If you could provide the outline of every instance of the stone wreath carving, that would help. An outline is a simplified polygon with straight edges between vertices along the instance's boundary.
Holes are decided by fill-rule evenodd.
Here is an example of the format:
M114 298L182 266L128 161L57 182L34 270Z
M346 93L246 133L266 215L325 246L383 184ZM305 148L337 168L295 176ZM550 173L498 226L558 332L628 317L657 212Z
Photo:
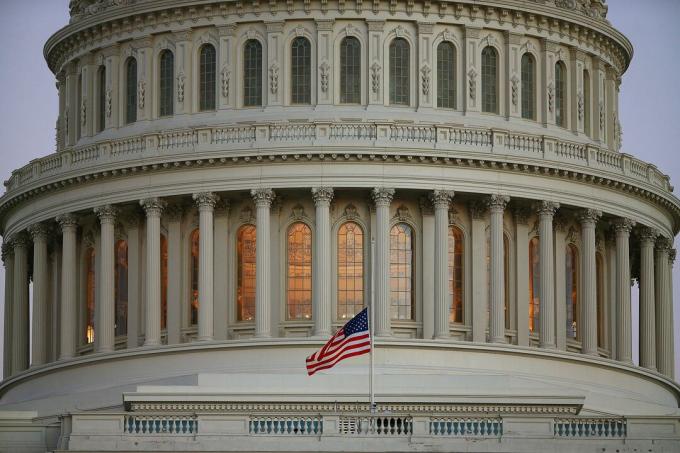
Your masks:
M138 82L138 101L139 107L140 109L144 109L145 103L145 86L146 84L144 80L142 80Z
M430 79L431 70L428 65L424 65L421 69L421 77L422 91L423 95L428 96L430 92L431 78Z
M325 61L320 65L319 70L320 68L321 88L322 92L326 93L328 91L329 73L330 65Z
M380 74L381 66L377 63L379 62L374 62L371 68L372 93L378 93L380 86Z
M277 62L274 62L270 67L269 71L270 75L270 90L272 94L277 94L278 90L279 74L279 66Z
M221 74L221 87L222 95L224 98L228 98L229 96L230 72L229 69L227 65L226 65L222 67Z
M474 67L471 67L469 71L468 70L469 86L469 96L472 101L476 101L476 86L477 80L476 82L477 73Z
M184 102L184 93L185 81L186 77L183 72L181 69L177 76L177 99L180 103Z
M547 88L548 99L549 111L552 113L554 110L554 104L555 100L554 98L555 92L555 88L553 82L551 81Z
M511 80L512 83L511 88L511 93L512 103L515 107L516 106L518 102L519 80L516 75L513 75L512 79Z

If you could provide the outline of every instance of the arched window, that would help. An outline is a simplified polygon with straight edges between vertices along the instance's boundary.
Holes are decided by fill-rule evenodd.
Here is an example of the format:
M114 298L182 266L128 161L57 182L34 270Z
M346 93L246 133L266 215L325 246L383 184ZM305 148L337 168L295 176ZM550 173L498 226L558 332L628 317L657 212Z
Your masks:
M168 242L165 235L161 234L160 240L161 266L161 329L167 329L167 312L168 290Z
M566 127L566 83L566 68L563 62L560 61L555 64L555 110L556 124L561 127Z
M171 51L166 49L161 52L159 62L160 67L159 74L159 116L169 116L173 115L174 109L174 55Z
M414 267L413 263L414 255L414 237L412 229L407 223L398 223L390 230L390 288L391 310L391 318L401 320L415 320L414 289L413 285L414 279Z
M364 249L364 234L362 229L357 223L349 221L341 225L338 231L337 254L337 319L350 319L364 307Z
M538 332L539 324L539 310L540 306L539 291L540 283L539 250L539 237L533 237L529 243L529 290L530 294L529 305L529 332Z
M573 244L567 244L565 253L566 259L565 265L566 275L566 326L567 338L577 339L578 334L578 312L579 308L578 301L578 252L576 248Z
M252 321L255 317L256 275L256 226L248 224L240 227L237 233L237 321Z
M459 227L454 226L450 226L448 233L448 263L449 285L449 296L451 300L450 322L455 323L463 323L463 293L464 289L463 284L463 261L464 251L463 234Z
M105 126L106 93L106 70L104 66L100 66L97 73L97 77L98 81L97 86L98 112L97 131L100 132L104 130Z
M605 324L604 320L605 316L604 297L604 267L603 265L604 261L601 253L597 252L596 255L596 287L597 321L597 335L598 347L603 348L605 347Z
M243 75L243 105L247 107L250 106L262 106L262 44L257 40L251 39L246 41L244 46Z
M496 49L490 46L486 46L482 52L482 75L481 79L482 85L482 111L490 113L498 113L498 55Z
M296 37L291 44L291 104L311 104L311 45L308 39L301 37Z
M408 42L403 38L394 38L389 47L389 57L390 91L389 95L390 104L399 105L410 105L410 48Z
M126 108L125 123L127 124L135 122L137 119L137 64L136 59L131 57L127 59L125 67L126 68L125 89Z
M591 82L589 72L588 70L583 70L583 111L584 131L587 136L591 137Z
M191 278L190 291L190 325L196 325L198 322L199 294L198 288L199 270L199 247L200 233L199 229L194 229L190 236L190 255L191 259L190 266L190 274Z
M311 229L305 223L297 222L289 226L287 237L287 320L311 319L312 315L312 236Z
M522 118L533 120L536 120L535 109L536 101L535 97L536 77L536 69L535 59L532 54L526 53L522 56L521 63L521 98Z
M115 336L127 335L128 290L128 245L126 240L118 240L115 245L115 262L114 275L115 283Z
M205 44L200 48L199 85L199 111L215 110L216 102L216 52L214 47L210 44Z
M437 107L455 109L456 107L456 64L455 47L450 41L442 41L437 48Z
M94 342L94 334L95 336L94 325L96 294L95 268L96 256L94 247L89 247L85 253L86 290L85 323L84 341L89 344Z
M340 48L340 102L348 104L359 104L361 101L361 45L358 39L354 37L348 36L341 41Z

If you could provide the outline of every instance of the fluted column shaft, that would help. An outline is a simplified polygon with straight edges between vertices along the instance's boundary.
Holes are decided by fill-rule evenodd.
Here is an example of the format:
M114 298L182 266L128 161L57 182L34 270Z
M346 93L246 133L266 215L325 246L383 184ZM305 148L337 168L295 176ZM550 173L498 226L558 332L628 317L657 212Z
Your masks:
M273 189L263 188L261 189L252 189L251 194L256 206L256 221L257 233L256 256L256 327L255 336L259 338L266 338L271 337L271 269L270 257L271 253L270 236L270 215L271 205L275 197Z
M390 274L389 269L390 257L389 253L390 241L389 215L390 205L395 192L392 188L375 188L372 193L376 208L375 256L374 293L375 297L373 310L376 311L373 315L375 336L382 337L391 336L390 307L390 295L389 286Z
M48 264L47 233L47 228L41 224L37 224L29 227L29 232L33 240L33 308L32 331L32 344L31 365L40 365L46 363L47 359L47 328L49 285Z
M559 207L558 203L543 201L538 205L539 223L539 260L540 264L539 293L540 302L539 311L539 347L551 349L556 348L555 333L555 310L554 287L554 263L553 222L554 214Z
M334 193L331 187L320 187L311 189L316 208L316 229L314 249L313 298L314 336L327 337L331 335L331 253L330 255L331 245L330 204Z
M2 246L2 258L5 268L4 308L3 363L3 378L6 379L11 375L12 367L13 319L13 285L14 263L13 246L10 241L5 241Z
M193 197L197 205L199 212L199 255L198 278L198 341L209 341L213 339L213 307L214 303L213 296L213 279L214 275L213 264L214 248L213 244L214 234L213 222L215 206L219 199L215 193L206 192L194 194Z
M109 204L101 207L95 208L95 212L98 216L100 221L100 264L98 301L99 305L98 318L95 327L95 343L97 347L97 352L110 352L114 350L115 330L115 262L114 252L115 244L115 222L117 210Z
M431 195L434 207L434 318L434 338L448 338L450 335L449 322L451 305L452 301L449 295L448 242L448 228L449 220L448 213L451 200L454 195L454 191L436 190Z
M596 224L602 213L596 210L588 209L580 213L579 218L581 225L581 229L582 251L581 250L582 284L581 315L579 328L582 342L582 354L598 356L597 331L597 286L596 263L596 244L595 242Z
M76 282L77 272L76 247L77 221L74 215L67 214L56 217L62 232L62 267L61 272L62 280L61 284L60 335L60 360L71 358L75 355L77 307L77 289Z
M656 352L655 348L656 334L655 304L654 247L655 241L658 234L656 231L650 228L643 228L640 235L640 270L639 293L639 366L650 369L656 369Z
M503 231L503 217L505 208L510 199L508 196L493 194L487 201L490 214L490 298L489 305L490 309L489 336L489 341L493 343L505 343L505 283L504 260Z
M160 344L161 330L161 278L160 221L165 202L157 198L144 199L140 201L140 205L144 208L146 215L146 299L145 303L146 309L145 341L144 346L154 346Z
M655 344L656 364L659 372L670 377L673 371L671 349L673 340L672 331L673 326L672 321L672 299L669 294L669 289L672 285L669 256L671 241L664 237L660 237L656 244L655 269Z
M664 328L666 344L666 350L664 356L665 361L664 368L664 373L673 380L676 378L674 360L675 356L674 351L674 335L673 292L672 271L677 253L676 249L672 248L669 253L669 257L667 269L667 284L666 301L665 306L668 314L664 319L665 324Z
M615 223L616 239L616 295L618 303L617 320L617 342L618 360L632 365L632 332L631 309L630 271L629 250L629 238L631 230L635 222L629 219L620 219Z
M28 278L28 239L25 234L21 234L13 240L14 248L14 258L13 307L12 311L13 317L12 365L12 374L15 374L28 368L29 355L29 310L28 289L29 285Z

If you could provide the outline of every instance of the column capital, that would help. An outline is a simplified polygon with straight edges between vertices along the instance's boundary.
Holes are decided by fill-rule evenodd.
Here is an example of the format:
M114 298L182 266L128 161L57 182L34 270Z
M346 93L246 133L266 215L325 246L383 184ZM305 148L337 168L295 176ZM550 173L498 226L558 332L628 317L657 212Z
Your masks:
M602 215L602 212L599 210L586 208L579 211L578 216L579 222L582 224L590 224L595 225Z
M506 195L496 194L492 194L485 200L486 204L491 212L503 212L510 200L510 197Z
M50 231L49 227L43 223L39 222L29 226L27 230L31 237L34 242L37 240L43 240L47 238Z
M155 216L160 217L167 204L165 201L157 197L143 199L139 201L140 205L144 210L147 217Z
M213 211L219 200L219 197L215 193L211 192L203 192L199 193L192 194L192 198L195 202L200 212L201 211L205 210L209 211Z
M376 206L389 206L393 199L395 192L395 190L391 188L377 187L372 190L372 197L374 202Z
M665 236L661 235L659 235L656 239L655 246L656 250L661 253L669 253L670 249L671 249L672 243L670 239Z
M315 205L320 206L318 205L330 204L331 200L332 200L334 195L334 191L332 187L315 187L311 189L312 195Z
M1 251L2 262L6 262L7 259L12 257L14 252L13 247L12 241L10 239L3 241Z
M671 248L669 251L669 256L668 254L669 262L669 263L672 268L676 259L677 251L675 248Z
M621 233L625 233L627 236L631 232L636 223L634 220L626 218L619 218L613 221L613 227L617 234Z
M650 245L648 246L653 247L657 238L660 234L658 230L650 227L643 226L639 231L639 235L642 244Z
M451 190L441 190L435 189L429 196L436 210L437 209L443 209L448 210L450 205L451 201L455 195L455 192Z
M59 225L62 231L63 232L67 230L75 229L78 225L78 221L76 216L70 213L66 213L57 216L55 220Z
M537 213L541 216L548 216L553 217L560 206L560 204L556 202L548 201L543 200L535 204L535 209Z
M260 188L256 189L252 189L250 193L255 203L256 207L271 207L272 204L276 196L275 192L270 188Z
M99 217L101 224L113 224L118 214L118 209L109 204L94 208L94 213Z
M29 236L26 231L22 231L15 234L11 237L11 243L15 251L17 248L24 248L28 247L30 242Z

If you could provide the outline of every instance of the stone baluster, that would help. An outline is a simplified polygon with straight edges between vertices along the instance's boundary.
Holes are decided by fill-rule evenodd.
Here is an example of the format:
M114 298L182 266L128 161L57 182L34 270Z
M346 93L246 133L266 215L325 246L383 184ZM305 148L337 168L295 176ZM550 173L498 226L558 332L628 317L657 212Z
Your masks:
M490 309L489 328L489 341L493 343L505 343L505 284L504 261L503 228L503 217L505 208L510 199L508 196L495 194L486 199L490 214L490 296L489 305Z
M333 189L329 187L318 187L311 190L316 209L316 231L314 249L313 298L314 336L323 337L328 337L331 333L331 256L329 252L331 248L330 204L334 194Z
M655 346L656 336L654 262L654 245L659 232L651 228L645 227L640 230L640 270L639 293L639 366L654 370L656 369L656 355Z
M622 218L617 220L614 224L616 235L616 285L617 291L616 300L618 301L617 324L617 347L618 355L617 359L628 364L632 364L632 337L631 304L631 289L629 250L629 236L635 222L629 219Z
M449 324L451 305L452 301L449 294L448 241L448 229L449 219L448 214L450 203L454 195L454 191L439 190L435 190L431 195L434 208L434 240L435 244L434 249L434 338L439 338L444 339L450 336Z
M98 285L99 289L97 302L99 303L98 317L95 326L97 352L110 352L114 350L115 344L115 257L114 253L115 241L115 221L118 213L117 209L110 205L105 205L94 209L95 214L100 218L100 268Z
M145 346L155 346L160 344L161 324L161 273L160 222L161 216L166 204L164 201L157 198L140 199L140 204L143 208L146 214L146 305Z
M210 192L194 193L193 198L199 210L199 255L198 278L198 341L209 341L213 339L213 293L214 289L213 282L214 272L213 265L214 248L213 244L214 230L213 226L214 216L214 210L219 198L216 194Z
M580 331L582 343L582 354L598 356L597 331L597 286L596 263L596 224L602 214L599 210L585 209L579 213L579 220L581 224L581 238L582 242L581 259L582 291L581 308Z
M13 246L10 240L2 243L2 259L4 264L5 270L4 303L4 308L3 363L3 376L5 380L11 375L12 353L13 331L13 316L12 312L13 304L13 283L14 261Z
M62 214L55 219L60 226L62 233L61 295L60 326L60 360L72 358L75 354L77 314L77 268L76 249L77 245L76 240L78 222L75 216L71 214Z
M373 188L372 195L376 208L375 258L374 282L375 286L374 293L374 311L373 317L374 323L374 336L379 337L391 336L390 309L390 289L389 285L390 279L389 265L390 261L390 233L389 229L390 213L390 207L395 191L390 188Z
M256 325L255 337L260 338L267 338L271 337L271 266L270 260L271 250L270 224L271 208L272 203L275 198L275 192L271 189L267 188L251 189L251 196L253 197L256 207L256 220L257 234L256 257Z
M12 362L12 375L25 370L28 368L29 355L29 294L28 265L28 252L29 244L27 235L24 233L20 233L13 238L14 254L13 309L12 307L13 323Z
M47 359L47 350L48 340L47 336L48 328L47 322L48 316L49 280L47 239L48 229L44 224L39 223L33 225L28 229L33 241L33 308L32 331L32 348L31 365L40 365L46 363Z
M543 201L539 203L537 210L539 217L539 260L540 264L539 291L540 304L539 311L539 344L541 348L556 349L555 332L554 265L553 220L555 213L559 207L558 203L547 201Z

